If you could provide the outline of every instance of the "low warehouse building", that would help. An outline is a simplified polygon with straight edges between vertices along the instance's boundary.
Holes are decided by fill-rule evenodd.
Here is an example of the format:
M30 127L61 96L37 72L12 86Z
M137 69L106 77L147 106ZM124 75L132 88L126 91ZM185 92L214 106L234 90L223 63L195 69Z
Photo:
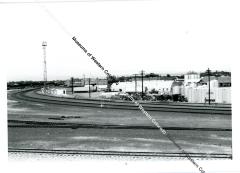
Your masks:
M148 92L154 90L158 91L160 95L161 94L171 94L171 87L174 81L172 80L147 80L143 82L143 86L144 92ZM137 81L137 83L135 86L135 81L130 81L132 82L119 82L117 85L116 83L112 84L111 89L113 91L120 91L120 90L124 92L141 92L142 90L142 85L141 81Z
M220 77L211 77L210 80L210 101L214 103L231 103L231 77L227 76L224 76ZM209 98L209 84L208 79L207 77L203 77L198 83L196 87L189 86L185 86L184 89L184 95L188 100L188 102L195 103L204 103L208 102Z

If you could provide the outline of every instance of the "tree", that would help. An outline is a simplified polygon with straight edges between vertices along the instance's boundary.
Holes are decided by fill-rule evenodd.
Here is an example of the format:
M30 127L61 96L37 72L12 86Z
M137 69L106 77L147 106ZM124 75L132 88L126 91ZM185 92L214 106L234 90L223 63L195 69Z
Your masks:
M117 76L108 76L107 79L107 88L110 90L111 85L114 83L118 83L120 81L115 77Z
M159 75L154 73L148 73L150 74L146 74L145 77L159 77Z
M125 76L121 76L120 78L119 76L117 80L121 82L124 82L126 80Z

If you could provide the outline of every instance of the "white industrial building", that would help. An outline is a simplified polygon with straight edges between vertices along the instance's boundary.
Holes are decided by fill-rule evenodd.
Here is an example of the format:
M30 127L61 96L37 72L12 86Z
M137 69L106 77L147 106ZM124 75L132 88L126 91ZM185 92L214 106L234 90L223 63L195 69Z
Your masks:
M49 88L46 90L46 94L49 94L59 96L64 96L68 93L67 92L66 88ZM42 89L42 93L45 93L44 90L45 89Z
M210 78L210 101L213 103L231 103L231 77L227 76L216 77L212 76ZM189 82L185 83L184 90L184 95L188 100L188 102L195 103L204 103L208 102L209 96L209 84L208 77L203 77L205 78L201 78L196 84L196 81L195 81L191 83Z
M201 86L194 88L190 87L185 88L184 93L185 96L188 100L188 102L193 103L204 103L208 102L209 93L208 86ZM211 87L210 92L210 99L212 103L231 103L231 88L227 88Z
M184 75L184 86L192 86L192 87L196 86L198 82L199 82L201 78L200 79L200 74L192 71L190 72L188 72L188 73Z
M96 87L97 91L106 91L107 89L107 85L100 85L100 84L96 86L97 88Z
M172 85L172 94L175 95L184 95L184 87L183 82L180 82L174 81Z
M84 85L86 86L79 87L75 87L73 88L74 92L74 93L89 92L89 88L91 92L92 92L97 90L97 86L96 85L92 85L88 86L90 85ZM69 91L71 91L71 88L69 88Z
M204 103L208 102L209 96L209 87L208 77L200 78L200 74L195 72L190 72L184 75L184 81L164 80L144 80L143 84L143 88L144 92L148 92L153 90L157 91L161 95L181 95L187 98L188 102L193 103ZM212 76L210 78L210 99L212 103L231 103L231 76L222 76L218 77ZM137 81L121 82L112 84L111 89L112 91L133 92L142 92L142 82L138 80Z
M143 82L143 86L144 92L148 92L154 90L158 91L159 94L169 94L171 93L171 89L172 83L175 81L171 80L146 80ZM112 84L111 89L113 91L131 92L141 92L142 90L142 83L141 81L137 81L135 84L135 81L130 81L132 82L119 82L117 85L116 83Z

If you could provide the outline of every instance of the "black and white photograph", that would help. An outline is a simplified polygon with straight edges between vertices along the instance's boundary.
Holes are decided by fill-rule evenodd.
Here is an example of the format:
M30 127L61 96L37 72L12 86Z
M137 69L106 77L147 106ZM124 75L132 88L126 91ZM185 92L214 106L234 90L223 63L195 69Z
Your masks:
M240 145L235 144L239 131L234 129L234 123L239 126L238 112L234 112L238 107L238 84L239 77L237 59L239 59L240 33L240 4L235 1L216 1L134 0L28 0L8 1L0 0L1 42L1 52L6 74L3 84L4 95L0 97L7 110L2 113L6 140L5 145L7 165L12 172L54 172L41 164L54 162L60 165L56 171L63 172L67 171L61 168L63 162L78 163L78 172L88 172L93 169L97 172L126 172L209 173L234 173L240 169L236 167L237 151ZM29 166L29 170L11 166L20 163L26 164L39 163L38 168ZM103 165L112 165L111 169L106 170L100 165L104 161ZM120 166L112 166L116 161Z

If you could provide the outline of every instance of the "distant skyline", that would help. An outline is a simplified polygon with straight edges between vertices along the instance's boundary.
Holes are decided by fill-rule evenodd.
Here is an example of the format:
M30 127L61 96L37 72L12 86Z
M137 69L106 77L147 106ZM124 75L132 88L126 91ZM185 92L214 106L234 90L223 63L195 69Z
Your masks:
M97 58L97 59L111 74L116 76L136 74L143 70L147 73L169 74L178 73L185 73L189 71L203 72L208 68L214 71L216 70L231 71L231 63L235 59L239 58L235 51L239 49L237 44L231 44L238 41L240 28L237 24L239 10L234 8L224 14L223 9L229 8L228 4L209 2L206 7L206 3L186 1L173 3L164 1L134 1L128 2L114 1L116 2L87 3L89 2L73 3L44 4L47 8L64 27L70 34L66 33L62 27L38 4L23 4L1 5L0 16L9 16L1 19L1 40L6 48L2 50L7 64L7 81L32 80L43 80L43 53L41 45L43 41L47 41L47 60L48 80L67 79L71 77L81 77L84 73L86 77L105 77L104 73L91 60L73 41L71 37L76 36L80 43Z
M71 78L71 77L78 78L82 78L84 77L84 73L83 75L71 76L66 76L68 77L63 76L62 78L61 76L50 78L52 79L48 79L49 81L56 80L67 80ZM169 74L173 76L176 75L183 75L189 72L190 71L186 71L184 72L180 72L178 73L174 72L170 73L169 71L169 73L165 72L167 73L161 72L146 72L146 74L153 73L161 75L165 75ZM8 82L13 81L43 81L43 78L39 80L31 79L27 79L11 80L7 80ZM104 75L95 76L93 75L89 76L85 75L85 78L90 78L88 77L95 78L105 78L108 76ZM112 74L115 75L116 77L125 76L130 76L138 73L133 73L131 74L122 74L118 75ZM201 71L197 71L191 70L192 71L199 73L205 72L206 70ZM218 71L232 72L230 70L217 70ZM215 72L216 70L212 70L210 71ZM137 74L141 75L140 74L140 73Z

